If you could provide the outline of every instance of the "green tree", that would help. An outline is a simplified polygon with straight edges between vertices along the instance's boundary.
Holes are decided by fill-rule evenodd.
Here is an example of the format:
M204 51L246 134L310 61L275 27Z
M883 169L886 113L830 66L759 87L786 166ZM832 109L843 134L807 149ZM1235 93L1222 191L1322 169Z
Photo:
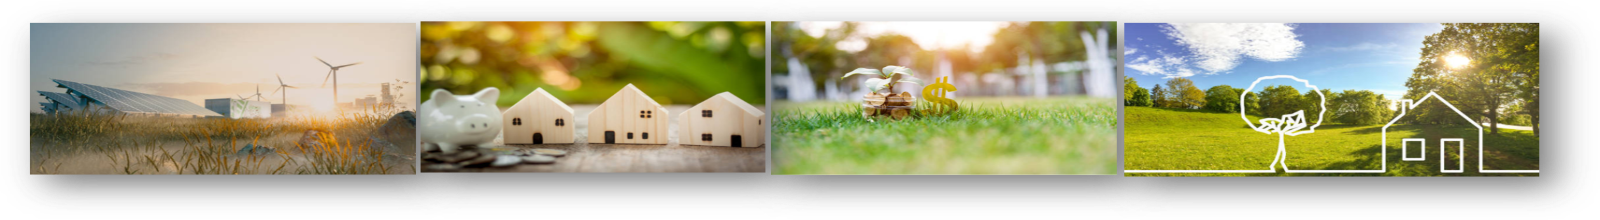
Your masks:
M1136 80L1130 77L1125 77L1123 84L1124 100L1132 100L1135 93L1136 88L1140 88Z
M1240 96L1238 92L1242 89L1237 89L1227 85L1220 85L1209 88L1205 92L1205 109L1218 112L1233 113L1238 113L1239 111Z
M1334 121L1345 124L1366 125L1383 123L1389 120L1392 112L1388 109L1387 102L1383 95L1366 90L1346 90L1341 92L1330 102L1329 111L1333 112L1332 116Z
M1510 105L1504 109L1501 110L1502 114L1502 124L1525 126L1531 126L1531 117L1525 113L1528 110L1524 107L1528 104L1524 102L1518 102Z
M1406 99L1418 99L1431 92L1450 102L1471 118L1486 118L1491 135L1498 133L1498 125L1501 117L1500 110L1508 104L1518 100L1537 99L1538 45L1538 24L1494 23L1446 23L1441 31L1425 37L1419 63L1406 83L1409 90ZM1439 107L1418 109L1418 121L1426 123L1444 123L1450 115Z
M1136 106L1149 107L1153 105L1153 103L1148 90L1141 87L1135 87L1135 93L1133 99L1130 99L1128 104L1132 106Z
M1167 95L1167 91L1162 89L1160 84L1153 86L1152 93L1153 103L1154 107L1167 108L1171 107Z
M1303 99L1299 102L1301 106L1300 109L1306 110L1306 120L1310 123L1319 122L1325 114L1319 114L1318 109L1326 110L1326 114L1330 116L1336 112L1333 108L1340 104L1335 102L1335 97L1339 95L1339 94L1333 92L1329 89L1322 89L1320 95L1315 91L1308 90L1300 96Z
M1242 109L1244 112L1253 113L1260 111L1259 107L1260 99L1259 95L1254 92L1249 92L1242 88L1235 88L1235 94L1241 94L1239 93L1245 94L1244 105L1244 109Z
M1171 108L1176 108L1197 109L1205 105L1205 92L1194 86L1192 81L1188 79L1180 77L1175 77L1165 82L1169 90L1167 99Z
M1266 87L1259 95L1261 96L1260 103L1260 112L1258 115L1270 116L1283 115L1289 114L1303 109L1302 96L1295 87L1284 85ZM1307 114L1317 114L1314 112Z
M1513 112L1523 114L1521 125L1531 126L1535 135L1540 134L1539 117L1539 107L1540 99L1539 95L1540 81L1539 76L1540 70L1539 51L1539 23L1522 23L1518 24L1507 24L1513 31L1497 36L1495 59L1501 60L1494 68L1512 72L1515 76L1512 81L1517 91L1516 95L1518 106Z

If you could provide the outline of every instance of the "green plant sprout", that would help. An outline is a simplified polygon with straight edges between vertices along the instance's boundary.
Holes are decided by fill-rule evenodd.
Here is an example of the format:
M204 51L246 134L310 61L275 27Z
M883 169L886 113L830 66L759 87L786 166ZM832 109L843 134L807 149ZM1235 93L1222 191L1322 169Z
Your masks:
M890 65L885 67L881 70L866 68L859 68L846 74L840 78L842 80L854 75L875 75L876 77L867 79L863 84L876 94L880 91L885 90L892 94L894 90L893 89L895 83L904 83L921 84L921 80L913 76L913 72L910 68L899 66ZM896 75L905 75L896 80L894 80Z

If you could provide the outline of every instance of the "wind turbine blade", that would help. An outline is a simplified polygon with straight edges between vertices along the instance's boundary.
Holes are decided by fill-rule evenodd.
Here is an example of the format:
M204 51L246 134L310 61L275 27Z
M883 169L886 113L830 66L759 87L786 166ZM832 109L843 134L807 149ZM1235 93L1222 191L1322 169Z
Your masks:
M285 87L281 86L279 87L272 92L271 94L276 94L279 92L277 91L283 90L283 88Z
M277 77L277 79L280 83L280 85L284 85L286 84L282 81L281 76L281 74L275 74Z
M356 62L358 63L354 63L338 66L332 68L340 68L360 64L363 62Z
M291 86L287 85L283 85L282 87L289 88L298 88L300 87Z
M325 76L325 80L321 87L326 87L328 80L330 79L334 72L333 70L329 70L331 71Z
M321 57L313 57L315 58L320 62L321 62L330 67L330 68L334 67L332 65L321 59L319 58Z

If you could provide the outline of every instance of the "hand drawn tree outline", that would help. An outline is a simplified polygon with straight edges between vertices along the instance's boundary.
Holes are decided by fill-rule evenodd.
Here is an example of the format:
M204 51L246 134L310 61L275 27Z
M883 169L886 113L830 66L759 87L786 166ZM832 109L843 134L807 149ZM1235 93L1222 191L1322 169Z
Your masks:
M1244 106L1246 97L1249 93L1240 93L1240 116L1253 130L1268 134L1277 133L1279 138L1278 148L1273 161L1268 167L1272 170L1277 170L1277 165L1283 165L1284 169L1288 170L1286 163L1286 149L1284 143L1284 136L1296 136L1302 134L1314 133L1316 127L1320 126L1326 112L1326 98L1316 86L1303 79L1288 75L1276 75L1258 78L1244 91L1252 91L1258 83L1264 80L1286 78L1300 82L1316 93L1319 99L1317 122L1307 127L1303 110L1281 116L1281 118L1265 118L1260 120L1261 126L1257 126L1248 119ZM1309 129L1303 131L1300 129Z

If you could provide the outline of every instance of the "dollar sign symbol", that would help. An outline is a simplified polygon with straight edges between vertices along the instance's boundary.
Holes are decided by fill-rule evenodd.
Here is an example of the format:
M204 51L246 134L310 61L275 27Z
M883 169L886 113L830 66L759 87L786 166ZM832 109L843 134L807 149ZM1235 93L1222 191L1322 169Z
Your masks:
M958 105L955 101L946 97L946 93L957 91L957 88L953 85L949 83L949 76L936 78L936 83L925 86L922 95L928 101L945 107L937 109L943 109L943 111L936 111L942 113L957 109Z

